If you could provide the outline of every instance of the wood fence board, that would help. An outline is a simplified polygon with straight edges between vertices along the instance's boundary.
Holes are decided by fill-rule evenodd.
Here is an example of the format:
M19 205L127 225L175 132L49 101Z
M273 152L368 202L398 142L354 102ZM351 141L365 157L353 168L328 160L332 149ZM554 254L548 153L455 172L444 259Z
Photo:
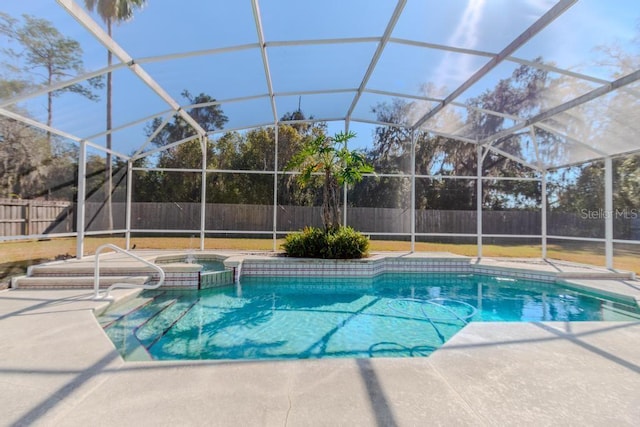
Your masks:
M0 236L15 236L74 232L76 227L75 206L72 202L56 201L0 199ZM131 207L131 225L133 229L200 230L201 203L168 203L134 202ZM269 231L273 229L273 205L207 204L205 211L205 226L206 230ZM367 233L410 233L412 210L401 208L375 208L349 207L347 213L348 224ZM483 234L541 235L541 211L482 211ZM476 233L476 212L455 210L417 210L415 216L417 233L448 233L471 234ZM604 238L604 219L586 219L578 212L564 212L552 211L547 214L548 235ZM278 205L276 223L279 232L297 231L308 225L322 227L322 216L321 207L293 206ZM85 222L87 231L107 230L108 223L105 203L85 202ZM632 218L615 218L614 223L614 237L618 239L640 239L640 220ZM124 229L126 224L126 203L115 201L112 205L114 229Z

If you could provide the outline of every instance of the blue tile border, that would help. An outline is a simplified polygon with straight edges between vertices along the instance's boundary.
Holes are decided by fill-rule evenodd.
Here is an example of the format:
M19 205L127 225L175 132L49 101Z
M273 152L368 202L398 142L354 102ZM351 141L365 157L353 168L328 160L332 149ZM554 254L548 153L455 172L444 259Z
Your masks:
M477 265L473 264L466 258L415 258L393 257L388 256L370 260L317 260L293 258L266 257L262 258L246 258L242 261L241 270L242 276L280 277L326 277L371 278L383 273L444 273L449 272L460 273L494 275L511 278L553 282L557 281L557 274L532 270L510 268L506 267Z

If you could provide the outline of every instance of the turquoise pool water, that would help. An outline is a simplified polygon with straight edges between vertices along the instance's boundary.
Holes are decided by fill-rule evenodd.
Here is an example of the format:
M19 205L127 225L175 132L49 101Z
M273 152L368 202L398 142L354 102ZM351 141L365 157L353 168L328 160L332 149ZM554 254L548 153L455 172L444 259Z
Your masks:
M439 274L385 274L373 279L333 279L243 278L240 285L197 291L146 291L138 298L100 317L99 321L125 359L187 360L192 359L275 359L345 357L397 357L428 356L471 321L499 321L503 322L554 321L640 320L640 310L635 306L544 283L477 275Z

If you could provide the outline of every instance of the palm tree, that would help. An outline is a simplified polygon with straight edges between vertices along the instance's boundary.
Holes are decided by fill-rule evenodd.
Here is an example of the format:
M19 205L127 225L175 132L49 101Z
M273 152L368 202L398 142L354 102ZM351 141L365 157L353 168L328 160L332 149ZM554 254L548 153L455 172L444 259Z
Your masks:
M323 186L323 194L322 217L324 227L327 232L336 230L340 225L339 190L342 185L351 185L361 181L364 173L370 173L374 171L373 167L367 163L364 154L356 150L349 151L347 147L347 141L356 136L353 132L340 132L332 138L321 134L304 146L300 152L292 158L286 169L299 169L301 174L297 179L303 187L311 183L315 176L319 178Z
M147 0L84 0L86 8L91 12L96 11L106 24L109 37L112 37L112 27L113 23L119 23L132 19L135 8L142 8ZM113 229L113 219L111 198L112 188L112 166L111 153L107 151L106 158L106 200L108 224L108 229ZM109 132L112 128L112 74L109 70L107 74L106 93L106 130ZM112 147L112 141L111 134L107 133L106 138L106 147L109 151ZM110 68L113 60L111 51L107 50L107 64Z

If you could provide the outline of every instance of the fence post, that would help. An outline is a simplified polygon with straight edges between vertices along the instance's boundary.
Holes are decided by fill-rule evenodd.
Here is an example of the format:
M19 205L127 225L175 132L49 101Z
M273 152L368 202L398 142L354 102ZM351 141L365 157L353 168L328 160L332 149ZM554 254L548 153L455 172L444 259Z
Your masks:
M23 205L22 213L23 215L23 225L24 223L23 231L23 235L27 236L30 232L30 215L31 201L28 201L27 203Z

